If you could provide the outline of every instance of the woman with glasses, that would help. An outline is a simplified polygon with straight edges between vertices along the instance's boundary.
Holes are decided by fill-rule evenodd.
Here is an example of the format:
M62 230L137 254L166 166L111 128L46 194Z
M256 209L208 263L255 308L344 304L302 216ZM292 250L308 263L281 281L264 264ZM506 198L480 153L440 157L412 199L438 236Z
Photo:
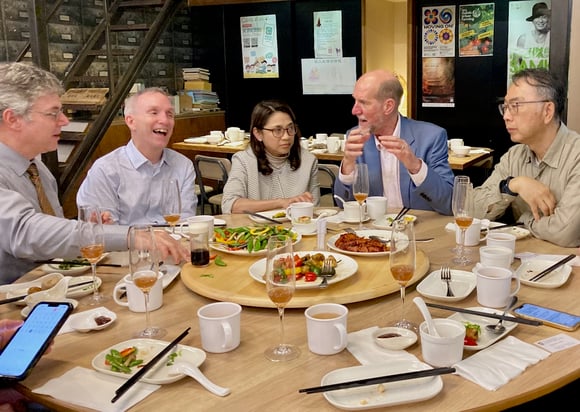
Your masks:
M222 209L223 213L241 213L245 211L256 212L277 209L284 209L293 203L307 201L318 205L320 200L320 192L317 174L317 158L300 145L300 131L296 123L296 118L293 111L286 103L275 100L259 102L253 109L250 128L251 132L249 147L245 150L234 154L232 158L232 168L223 192Z

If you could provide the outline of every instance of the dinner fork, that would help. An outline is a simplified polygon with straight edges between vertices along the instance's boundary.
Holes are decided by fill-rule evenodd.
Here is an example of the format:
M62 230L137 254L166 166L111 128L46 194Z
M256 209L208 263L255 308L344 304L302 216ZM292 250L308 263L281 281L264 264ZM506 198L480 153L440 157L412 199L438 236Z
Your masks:
M324 288L328 287L328 278L334 277L335 273L333 270L332 261L328 256L323 262L322 268L320 274L320 275L323 279L319 285L319 288Z
M451 271L449 267L447 266L443 266L445 267L441 267L440 272L441 280L446 282L447 286L447 291L446 296L449 297L454 297L454 295L452 291L450 286L451 278Z

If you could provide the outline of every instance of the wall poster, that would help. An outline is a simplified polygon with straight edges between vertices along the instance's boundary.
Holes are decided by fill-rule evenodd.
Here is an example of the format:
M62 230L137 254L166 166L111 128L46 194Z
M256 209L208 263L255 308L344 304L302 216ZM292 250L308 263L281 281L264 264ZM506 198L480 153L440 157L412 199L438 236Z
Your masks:
M269 15L240 17L240 25L242 46L243 78L279 78L279 73L277 43L277 37L276 14Z
M494 26L494 19L495 15L494 10L494 3L459 5L459 25L459 57L486 56L493 56Z
M301 59L303 95L328 94L352 94L356 80L356 57L346 57L344 58L310 59Z
M454 65L455 61L455 43L456 9L454 5L426 7L422 9L423 20L422 29L422 107L454 107L455 81Z
M327 11L315 12L313 13L314 23L314 58L342 57L342 13L339 9L338 11Z
M508 77L507 81L509 86L512 75L517 72L527 68L542 68L549 69L550 40L551 20L551 0L542 2L532 1L510 1L509 6L508 29Z

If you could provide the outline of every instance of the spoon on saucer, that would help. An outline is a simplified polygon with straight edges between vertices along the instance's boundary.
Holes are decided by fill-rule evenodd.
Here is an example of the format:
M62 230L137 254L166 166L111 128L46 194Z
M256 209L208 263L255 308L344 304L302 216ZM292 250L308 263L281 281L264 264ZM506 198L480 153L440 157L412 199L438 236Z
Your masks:
M499 334L497 335L504 333L506 328L502 324L504 319L500 319L495 325L486 325L486 329L492 333L495 334ZM510 309L516 304L518 300L518 296L513 296L508 304L505 308L503 313L502 316L505 316Z

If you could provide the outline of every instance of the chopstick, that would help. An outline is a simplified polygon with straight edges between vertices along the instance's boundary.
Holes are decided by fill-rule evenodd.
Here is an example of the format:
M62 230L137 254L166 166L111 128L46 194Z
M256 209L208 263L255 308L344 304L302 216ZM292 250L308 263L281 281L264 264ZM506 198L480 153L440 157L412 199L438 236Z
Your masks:
M243 213L245 213L261 219L267 220L268 221L279 225L280 223L280 222L276 220L263 215L246 210L244 210Z
M46 264L55 265L66 264L70 262L65 261L45 260L38 260L40 261L35 261L36 264ZM110 267L122 267L122 265L120 264L104 263L97 263L97 266ZM75 262L69 264L72 266L88 266L92 265L88 262ZM62 269L65 270L67 269Z
M307 394L324 392L357 387L366 386L397 381L407 380L452 373L455 372L455 368L445 367L441 368L429 369L403 373L392 375L388 375L379 377L369 378L351 381L308 388L299 389L298 393L307 393Z
M545 276L566 263L571 260L575 258L577 256L574 254L570 254L553 265L547 268L546 269L530 278L529 281L530 281L534 282L539 280Z
M527 319L516 317L478 311L456 307L452 307L438 304L430 303L426 303L427 307L431 307L446 310L463 313L503 320L518 323L530 325L535 326L540 326L544 323L540 321Z
M487 230L491 230L502 229L509 227L525 226L523 222L516 222L518 223L510 224L504 224L492 227L488 227ZM485 231L485 229L482 229L482 231Z
M9 303L16 302L27 297L29 295L20 295L22 296L17 296L1 300L0 301L0 305ZM93 284L93 279L89 281L82 282L75 284L69 284L68 289L75 287L89 284Z
M393 220L393 222L398 220L402 218L410 209L410 207L403 207L398 214L397 214Z
M136 373L130 378L120 387L115 391L116 395L114 397L111 401L111 403L114 403L136 383L137 383L142 376L146 373L174 347L189 333L190 327L189 327L170 343L161 351L150 361Z

